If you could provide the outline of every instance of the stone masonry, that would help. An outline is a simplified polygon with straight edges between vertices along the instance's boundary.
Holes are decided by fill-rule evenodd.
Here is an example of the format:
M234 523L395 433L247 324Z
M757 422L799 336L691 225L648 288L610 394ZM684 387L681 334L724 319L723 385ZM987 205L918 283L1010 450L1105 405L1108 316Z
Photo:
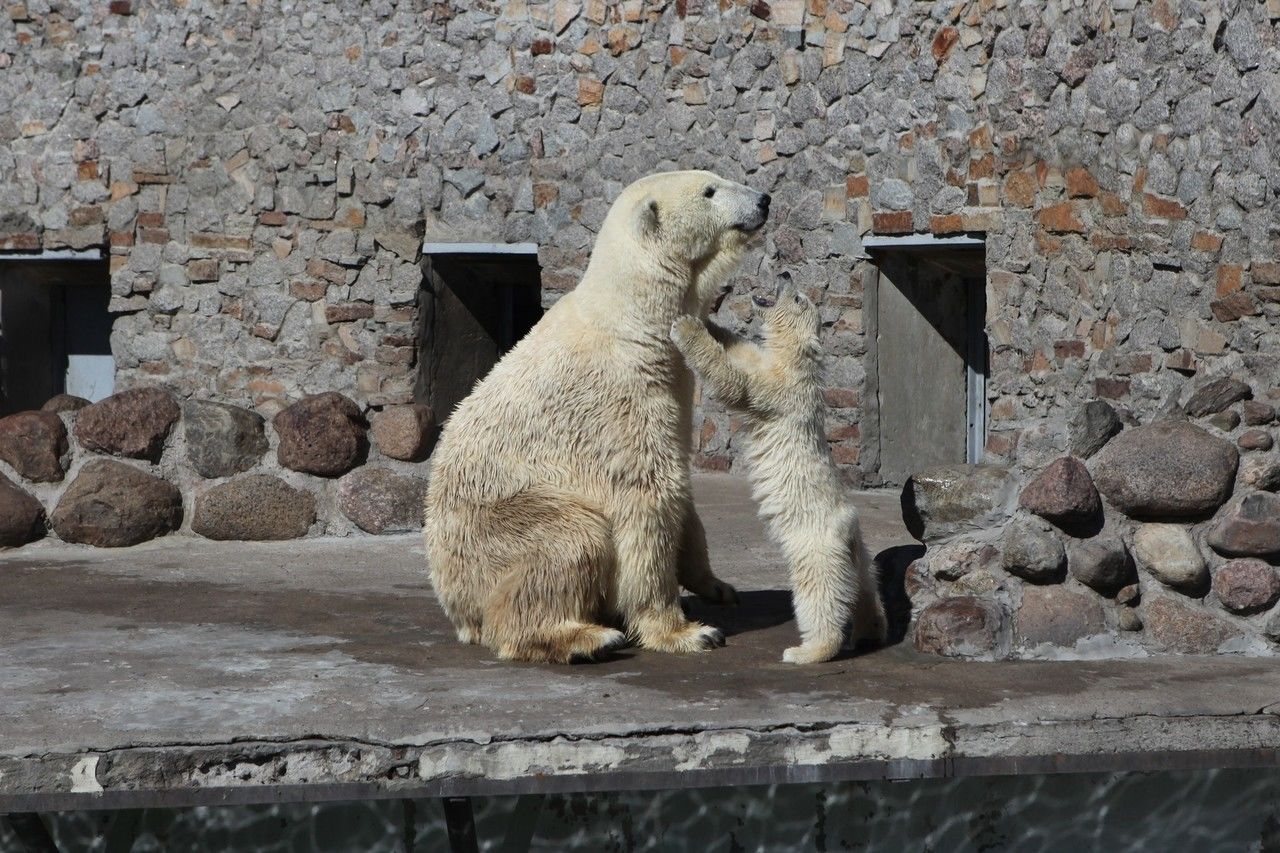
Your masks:
M1067 453L1067 418L1094 397L1112 401L1122 416L1148 421L1203 376L1246 379L1263 405L1280 395L1280 257L1276 215L1280 189L1280 0L1060 0L1046 3L1005 0L757 0L429 2L64 2L7 0L0 21L0 159L0 252L96 248L109 252L119 387L163 383L181 400L197 396L250 407L267 419L306 394L340 391L372 419L383 407L413 402L422 241L537 242L547 304L576 283L610 199L631 179L657 169L704 166L773 194L775 217L720 315L735 324L749 321L751 283L786 272L819 301L828 324L830 443L854 480L877 481L861 420L865 376L862 298L866 235L979 233L987 238L990 458L1036 469ZM737 424L710 405L696 419L696 465L727 469L738 452Z

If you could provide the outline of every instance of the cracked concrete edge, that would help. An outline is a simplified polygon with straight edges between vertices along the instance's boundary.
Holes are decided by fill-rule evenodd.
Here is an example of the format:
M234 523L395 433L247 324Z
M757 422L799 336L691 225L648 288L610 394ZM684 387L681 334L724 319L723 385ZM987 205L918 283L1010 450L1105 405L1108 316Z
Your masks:
M1280 718L1266 713L1227 716L1139 717L1089 720L959 725L945 722L900 726L841 723L827 726L724 729L581 738L563 735L534 739L453 740L425 745L387 745L344 738L131 747L104 751L0 757L0 812L230 804L699 787L886 779L911 779L1074 772L1157 771L1280 766Z

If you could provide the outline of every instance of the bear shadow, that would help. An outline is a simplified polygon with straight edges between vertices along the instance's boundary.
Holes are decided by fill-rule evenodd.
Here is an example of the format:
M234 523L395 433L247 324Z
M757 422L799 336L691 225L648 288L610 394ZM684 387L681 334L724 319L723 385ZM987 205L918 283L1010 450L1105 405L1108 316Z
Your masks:
M738 591L739 601L737 605L724 606L706 603L694 596L685 596L682 600L688 618L710 624L722 630L727 637L774 627L792 620L793 616L790 591L783 589Z

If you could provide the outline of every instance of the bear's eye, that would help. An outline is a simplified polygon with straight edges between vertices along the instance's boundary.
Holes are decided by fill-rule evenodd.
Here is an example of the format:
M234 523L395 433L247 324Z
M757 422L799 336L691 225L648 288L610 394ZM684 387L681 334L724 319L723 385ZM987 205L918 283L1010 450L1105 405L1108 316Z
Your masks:
M715 186L709 186L703 191L703 196L708 199L713 197L716 192Z

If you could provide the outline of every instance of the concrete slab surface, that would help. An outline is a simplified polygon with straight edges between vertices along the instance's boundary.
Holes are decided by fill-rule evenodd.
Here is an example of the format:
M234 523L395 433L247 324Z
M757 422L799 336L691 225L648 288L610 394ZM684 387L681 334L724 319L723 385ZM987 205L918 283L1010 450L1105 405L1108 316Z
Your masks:
M418 536L242 544L172 537L130 549L108 551L46 542L0 556L0 811L643 788L974 774L1276 765L1280 739L1280 669L1270 660L1223 657L1109 661L976 663L919 656L902 644L800 669L780 662L781 650L795 642L783 565L757 521L742 478L716 474L697 478L697 492L718 573L739 585L744 602L736 609L689 604L696 616L726 628L728 647L699 655L677 657L634 650L603 664L566 667L503 663L481 648L458 645L431 595ZM912 543L899 522L896 494L880 492L860 497L872 550L909 558Z

